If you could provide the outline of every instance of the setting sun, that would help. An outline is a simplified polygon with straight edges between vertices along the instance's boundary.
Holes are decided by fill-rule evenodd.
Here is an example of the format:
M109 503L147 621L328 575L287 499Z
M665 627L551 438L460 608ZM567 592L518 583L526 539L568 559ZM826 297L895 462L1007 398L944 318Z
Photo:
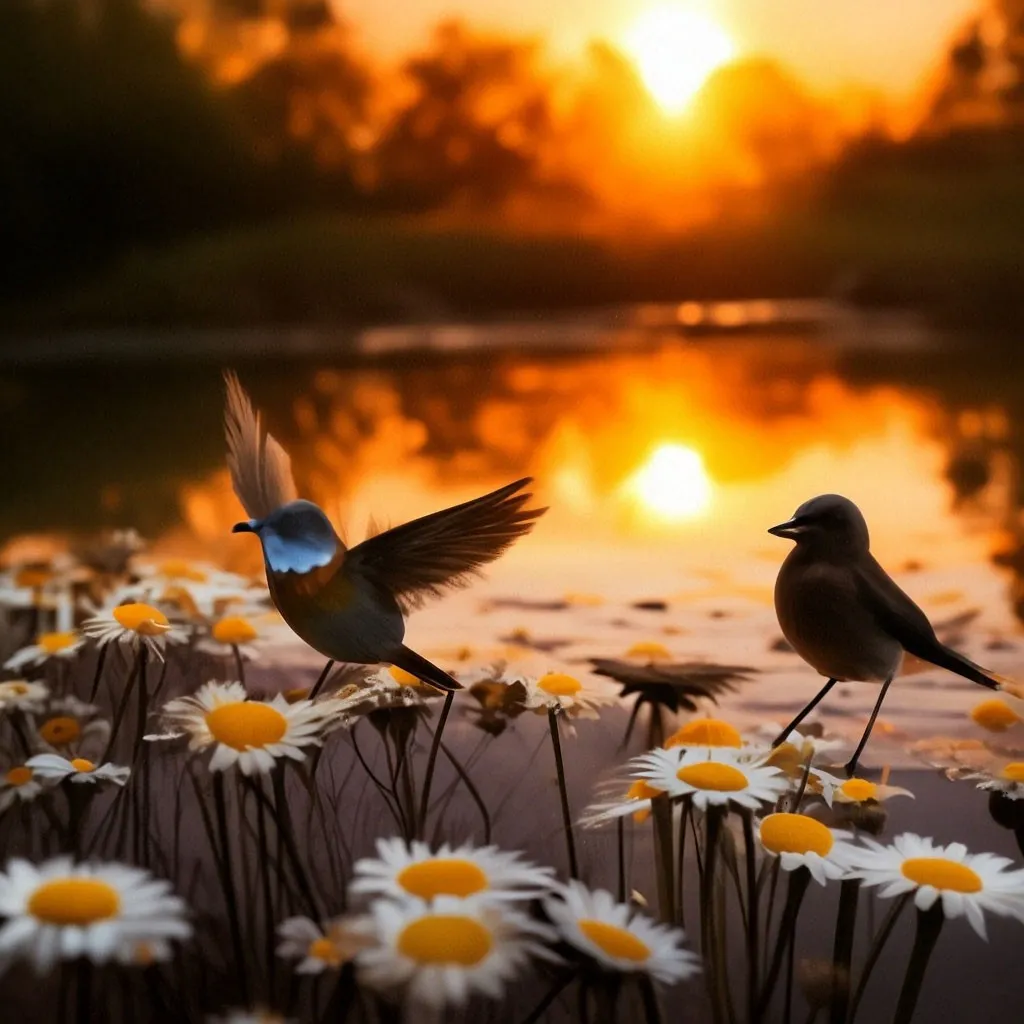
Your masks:
M711 484L699 453L691 448L676 443L666 443L657 447L645 463L629 481L629 488L644 507L658 516L667 519L681 519L696 515L705 510L711 500Z
M676 113L683 109L711 73L735 54L734 45L721 27L705 16L677 6L661 6L649 10L639 17L626 36L626 48L633 57L646 87L657 102L666 112Z

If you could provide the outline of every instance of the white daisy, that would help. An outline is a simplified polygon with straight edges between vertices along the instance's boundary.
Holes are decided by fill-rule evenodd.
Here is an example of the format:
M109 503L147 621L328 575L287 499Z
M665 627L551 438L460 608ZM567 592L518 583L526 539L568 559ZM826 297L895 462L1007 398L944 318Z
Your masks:
M6 770L0 777L0 815L6 811L18 801L27 802L36 798L45 788L40 776L29 766L22 764L15 764Z
M394 898L417 897L429 902L440 896L464 897L477 896L482 902L532 899L547 892L553 883L553 868L538 867L523 859L519 853L502 851L495 846L473 848L469 843L453 849L446 843L433 853L425 842L413 841L410 848L401 838L382 839L376 842L378 859L363 858L355 863L351 894L376 894Z
M72 750L86 757L95 757L104 749L111 730L110 722L97 717L99 709L96 705L88 704L70 695L51 701L42 713L33 717L36 743L51 752L65 752Z
M353 959L358 952L371 942L366 935L368 918L338 918L325 922L323 928L307 917L292 917L278 924L277 933L280 941L276 951L278 956L289 959L301 958L295 969L297 973L320 973L326 970L339 967Z
M619 903L605 890L590 890L578 881L571 881L554 895L544 900L544 909L564 940L608 970L624 972L644 972L661 983L672 984L699 973L699 957L681 947L686 938L682 930L654 921L629 904Z
M0 682L0 712L16 709L24 712L35 713L41 710L43 705L50 693L49 688L44 683L32 682L18 679Z
M320 745L328 728L338 722L338 701L329 700L315 703L304 700L289 704L281 694L268 701L249 699L244 686L237 682L226 683L208 682L192 695L172 700L163 707L163 721L170 731L148 739L167 739L188 734L190 750L215 749L208 766L211 771L225 770L237 764L244 775L272 771L278 758L305 759L303 747Z
M413 897L399 902L380 898L370 907L372 935L377 944L358 952L356 959L362 982L389 993L402 986L410 999L437 1008L446 1004L461 1005L476 993L498 1000L507 985L534 956L556 962L558 958L543 944L554 940L554 931L519 912L489 904L478 897L459 899L441 895L430 904Z
M914 799L914 794L907 789L874 782L858 777L843 780L835 787L833 797L836 802L849 804L854 803L881 802L897 796L906 796Z
M862 878L864 885L881 885L878 895L883 899L914 891L914 903L919 910L927 911L940 899L944 917L949 918L965 915L973 928L982 938L986 938L984 912L988 911L1001 916L1013 916L1024 923L1024 870L1007 870L1013 863L1007 858L988 853L970 854L962 843L938 845L931 839L904 832L888 847L866 838L853 859L851 875Z
M282 624L272 624L253 616L233 614L219 618L210 625L208 634L197 642L196 649L205 653L220 657L232 657L237 649L240 656L247 660L259 658L261 650L276 643L297 641L295 634Z
M1018 761L1011 761L999 767L995 766L988 770L981 769L962 773L957 777L967 780L977 781L977 788L990 791L995 791L1012 800L1024 799L1024 762Z
M15 566L4 572L0 572L0 606L16 609L34 608L54 608L57 596L56 591L65 587L62 568L58 565L41 562L34 562Z
M99 610L81 625L85 635L97 641L101 647L114 641L129 646L135 651L144 644L157 658L163 658L163 649L167 643L181 643L187 641L187 632L179 626L172 624L164 612L150 604L136 601L125 603L111 604Z
M600 826L630 814L636 824L643 824L650 816L652 799L665 791L652 786L644 779L637 779L632 781L620 799L601 799L585 808L578 823L581 827L591 828Z
M735 752L722 748L715 750L690 750L657 748L630 761L633 776L646 779L650 785L667 793L672 797L690 797L697 808L704 810L711 805L725 806L731 803L751 809L757 809L762 802L773 803L788 789L788 781L779 768L739 759Z
M25 667L34 667L54 658L68 658L74 656L86 642L74 631L61 631L59 632L45 632L38 635L35 643L22 648L5 661L3 667L16 672Z
M778 857L782 870L793 871L801 867L806 868L817 883L824 886L829 878L835 880L846 877L854 848L851 833L829 828L812 817L797 813L773 813L762 818L758 825L758 837L764 850L770 855Z
M32 769L39 777L63 781L67 779L73 783L90 783L109 782L121 786L125 785L131 773L131 768L109 764L98 765L86 758L78 757L68 759L53 753L36 754L26 761L26 766Z
M738 729L726 721L705 716L686 723L667 738L664 744L666 749L680 747L686 749L700 748L705 749L727 748L738 749L743 748L743 740Z
M165 941L187 939L193 930L186 920L183 900L171 894L171 883L155 878L145 870L117 863L93 864L74 864L69 857L58 857L37 866L14 858L0 875L0 916L7 919L0 931L0 959L24 958L32 962L39 973L47 972L58 960L86 957L98 963L124 958L128 950L134 955L138 943L151 943L156 950L166 949Z
M582 678L559 671L550 671L536 677L506 673L502 681L509 683L519 682L524 686L526 693L524 707L544 713L554 708L573 717L597 719L600 707L619 703L619 691L616 685L593 675Z

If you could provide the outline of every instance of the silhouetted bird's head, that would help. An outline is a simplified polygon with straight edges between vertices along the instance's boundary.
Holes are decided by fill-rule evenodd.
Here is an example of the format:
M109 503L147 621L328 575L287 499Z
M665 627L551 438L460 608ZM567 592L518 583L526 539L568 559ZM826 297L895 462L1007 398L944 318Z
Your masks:
M841 495L825 494L811 499L800 506L789 520L771 528L767 531L776 536L793 539L799 544L823 550L840 550L866 553L869 547L869 536L866 522L861 512L853 502Z
M304 573L328 564L343 546L328 518L318 506L306 500L296 500L276 509L262 519L254 519L235 524L231 532L251 532L257 534L261 542L268 567L275 572L293 572Z

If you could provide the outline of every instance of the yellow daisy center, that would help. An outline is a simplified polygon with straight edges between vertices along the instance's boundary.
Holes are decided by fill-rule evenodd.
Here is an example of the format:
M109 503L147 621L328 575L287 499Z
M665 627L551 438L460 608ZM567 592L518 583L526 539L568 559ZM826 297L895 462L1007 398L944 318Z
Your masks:
M603 952L612 957L637 962L646 961L649 957L651 952L648 946L628 930L595 919L583 919L578 921L578 926L585 937L599 947Z
M19 787L24 785L32 779L34 771L26 766L17 766L8 770L5 774L4 778L7 785L14 787Z
M186 561L179 559L174 559L163 562L159 568L160 574L168 579L182 579L194 582L204 582L208 579L205 573L190 566Z
M553 696L564 697L570 697L575 695L583 688L581 683L576 679L568 674L554 672L543 675L538 681L537 685L539 689Z
M96 766L92 761L84 758L76 757L71 760L70 763L77 772L88 773L94 771Z
M59 878L43 883L32 894L27 903L28 912L41 921L56 926L88 926L98 921L114 917L120 909L120 898L118 892L108 883L92 878Z
M851 778L842 783L839 788L843 795L856 802L861 802L878 799L878 785L864 778Z
M310 691L310 687L300 687L287 690L282 694L287 703L292 704L307 699Z
M655 641L640 641L632 645L627 652L627 657L638 658L644 658L650 661L666 661L671 660L671 652L662 644Z
M631 784L626 794L626 800L642 800L653 799L664 791L652 786L644 780L637 780ZM651 812L645 808L633 812L632 818L636 823L641 824L649 818Z
M19 682L11 682L3 685L3 692L16 696L23 696L29 692L29 687L27 683L18 681Z
M39 727L39 735L46 742L52 745L62 745L70 743L79 738L81 734L81 727L78 721L70 716L57 716L46 721Z
M981 702L972 709L970 716L975 723L990 731L997 732L1003 732L1022 719L1003 701L993 698Z
M490 952L492 945L492 933L479 921L472 917L461 915L431 915L413 921L404 927L398 937L397 944L398 951L405 956L422 964L447 964L471 967L481 962Z
M804 760L799 750L793 743L786 741L773 748L765 762L766 765L780 768L788 774L793 773L796 769L801 768Z
M307 949L307 956L330 965L339 965L342 961L341 953L335 944L329 938L321 937L311 941Z
M1024 782L1024 762L1011 762L1004 766L1000 774L1003 779L1015 782Z
M794 853L800 854L815 853L824 858L832 848L834 841L830 830L820 822L808 816L794 813L775 813L767 816L761 823L760 834L762 844L773 854Z
M244 701L223 704L208 712L205 717L207 727L215 740L239 751L249 748L262 748L277 742L285 735L288 725L286 717L278 710L268 704L256 701Z
M411 673L397 666L391 665L389 671L392 677L400 686L433 689L425 684L417 677Z
M75 632L47 632L40 634L37 638L37 645L48 655L53 655L73 645L77 638Z
M15 575L14 582L16 587L27 588L38 588L42 587L52 579L54 574L51 570L43 568L31 568L27 567L19 570Z
M747 779L742 771L730 765L713 762L701 762L680 767L676 773L677 778L684 783L697 789L726 792L735 792L743 790L749 785Z
M112 611L113 617L123 628L145 636L155 636L163 634L170 628L168 620L161 611L150 605L143 603L130 603L115 607Z
M408 892L429 901L440 895L464 897L488 888L488 878L481 868L473 861L457 858L436 858L409 865L398 874L396 881Z
M919 885L928 885L941 890L949 890L962 893L972 893L982 891L983 885L980 876L968 866L942 857L921 857L906 859L901 866L901 871L906 878Z
M255 640L258 636L258 631L246 618L239 616L231 616L220 619L212 628L211 633L214 640L220 643L232 645L244 644Z
M666 742L665 747L670 748L677 746L716 747L738 748L742 747L742 739L739 732L729 723L722 720L707 718L692 721L678 729Z

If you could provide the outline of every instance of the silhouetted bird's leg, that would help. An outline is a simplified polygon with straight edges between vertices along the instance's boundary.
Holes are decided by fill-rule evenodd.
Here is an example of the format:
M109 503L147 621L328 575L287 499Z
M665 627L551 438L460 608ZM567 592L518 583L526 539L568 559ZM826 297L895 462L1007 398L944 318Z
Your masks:
M307 699L311 701L314 700L322 689L330 672L336 662L333 659L328 661L315 684L309 693Z
M826 684L821 690L801 711L785 728L775 740L772 745L773 749L783 743L790 732L798 726L822 700L828 693L838 680L830 678Z
M865 747L873 728L888 689L893 680L893 675L890 675L883 684L866 728L852 758L845 767L846 774L848 778L852 777L856 770L859 758Z

